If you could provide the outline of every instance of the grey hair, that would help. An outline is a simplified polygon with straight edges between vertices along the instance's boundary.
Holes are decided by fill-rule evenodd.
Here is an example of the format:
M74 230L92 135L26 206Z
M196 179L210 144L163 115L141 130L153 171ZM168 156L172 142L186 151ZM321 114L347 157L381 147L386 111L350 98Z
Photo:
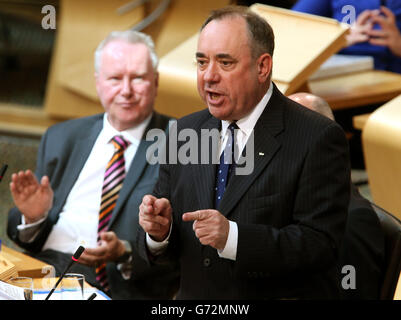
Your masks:
M250 42L250 47L253 58L256 59L262 54L267 53L273 57L275 42L274 44L275 39L273 30L269 23L263 18L245 6L229 6L211 11L211 13L201 27L200 32L205 28L207 24L214 20L222 20L228 17L234 17L238 16L243 18L247 25L247 29Z
M95 72L98 72L100 67L101 59L102 52L104 47L109 43L116 40L122 40L132 44L142 43L142 44L146 45L149 51L151 61L154 71L157 71L159 60L157 55L155 51L155 46L153 41L151 37L141 32L136 31L132 30L126 30L124 31L114 31L109 34L98 46L95 51L94 56L94 64Z

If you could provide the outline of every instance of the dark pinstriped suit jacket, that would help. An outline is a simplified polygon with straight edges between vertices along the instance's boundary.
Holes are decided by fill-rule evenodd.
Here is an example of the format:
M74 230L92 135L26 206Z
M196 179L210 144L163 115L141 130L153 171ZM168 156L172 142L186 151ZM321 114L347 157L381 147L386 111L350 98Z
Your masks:
M254 129L255 160L253 173L245 176L234 175L230 178L224 195L217 209L230 220L238 223L238 244L236 261L220 258L215 249L209 246L203 246L195 236L191 222L182 222L182 213L214 207L214 190L217 165L179 164L162 165L154 193L158 197L166 197L171 201L174 217L171 237L166 253L150 263L156 263L171 259L179 259L181 268L181 280L178 298L187 299L258 299L281 298L325 298L338 297L338 281L334 280L338 252L344 231L350 192L350 173L347 141L341 128L334 122L286 98L274 87L272 96ZM193 128L201 137L201 129L220 128L220 121L212 116L207 109L178 120L178 132L185 128ZM143 257L147 258L144 230L138 233L137 244Z
M84 165L103 126L103 113L93 116L67 121L51 127L42 138L38 153L36 175L39 179L44 175L48 175L54 192L53 206L39 233L32 243L24 243L19 240L17 227L21 222L21 214L16 207L10 210L8 224L8 236L23 248L33 254L40 252L58 218L68 196ZM138 208L144 195L152 191L158 176L159 166L149 164L146 160L146 151L151 142L142 139L126 177L109 224L109 230L114 231L120 239L128 240L134 246L137 229L141 229L138 223ZM134 250L133 257L133 272L130 280L124 280L114 263L107 263L107 271L113 299L168 299L174 296L178 274L172 266L162 266L160 270L151 270ZM155 112L146 130L156 128L166 130L169 118ZM58 260L50 263L58 264ZM53 255L57 260L58 255Z

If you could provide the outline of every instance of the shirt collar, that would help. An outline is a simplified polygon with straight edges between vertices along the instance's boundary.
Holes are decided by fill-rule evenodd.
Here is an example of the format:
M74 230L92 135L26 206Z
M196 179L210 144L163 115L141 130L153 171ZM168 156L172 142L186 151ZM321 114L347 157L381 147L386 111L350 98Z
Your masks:
M109 143L112 138L117 135L121 135L128 141L133 145L138 146L149 123L152 117L153 113L152 113L143 121L139 124L123 131L119 131L114 128L110 123L107 116L107 113L105 113L103 119L103 127L101 137L102 142L106 144Z
M250 136L255 126L257 121L267 105L271 97L273 90L273 86L271 81L270 86L266 93L259 102L256 106L245 118L239 119L236 123L240 130L248 137ZM227 129L231 122L230 121L222 120L222 124L221 137L224 138L226 133Z

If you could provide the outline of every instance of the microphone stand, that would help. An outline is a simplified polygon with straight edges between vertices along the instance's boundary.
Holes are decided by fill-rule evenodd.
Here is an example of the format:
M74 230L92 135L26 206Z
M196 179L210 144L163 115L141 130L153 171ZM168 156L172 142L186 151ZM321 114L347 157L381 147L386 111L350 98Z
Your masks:
M72 260L59 278L55 285L54 286L45 299L46 300L48 300L55 290L61 281L64 277L67 272L74 263L77 262L77 261L85 249L83 246L80 246L76 251L72 257Z

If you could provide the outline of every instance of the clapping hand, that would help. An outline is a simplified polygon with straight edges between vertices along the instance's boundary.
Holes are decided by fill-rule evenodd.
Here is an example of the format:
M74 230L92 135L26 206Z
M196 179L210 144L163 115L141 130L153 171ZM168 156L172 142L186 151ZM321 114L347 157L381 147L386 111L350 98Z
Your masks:
M50 210L53 204L53 191L50 185L49 178L46 176L42 176L40 183L34 174L29 170L14 173L11 178L10 189L15 204L19 210L24 215L26 224L34 223L44 217L46 213Z

